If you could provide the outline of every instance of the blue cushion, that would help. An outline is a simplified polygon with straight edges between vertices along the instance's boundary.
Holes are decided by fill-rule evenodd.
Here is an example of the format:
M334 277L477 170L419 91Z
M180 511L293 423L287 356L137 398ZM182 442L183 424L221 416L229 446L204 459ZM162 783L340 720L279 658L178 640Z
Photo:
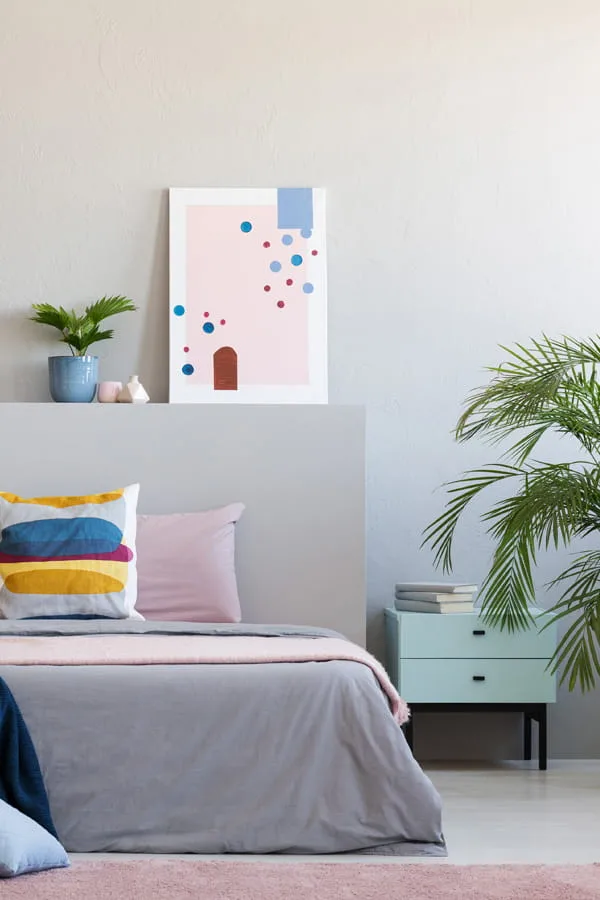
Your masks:
M0 799L0 878L11 877L25 873L69 866L68 856L59 841L38 824Z

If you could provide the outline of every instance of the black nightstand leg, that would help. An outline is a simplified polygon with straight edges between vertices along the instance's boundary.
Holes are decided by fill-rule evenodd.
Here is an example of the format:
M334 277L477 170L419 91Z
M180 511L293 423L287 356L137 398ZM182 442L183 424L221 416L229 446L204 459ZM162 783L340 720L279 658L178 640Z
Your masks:
M540 707L538 720L539 724L539 770L547 770L547 707L545 704Z
M525 711L523 721L523 726L524 730L523 735L524 742L523 743L524 750L523 751L523 756L524 760L532 760L532 719L529 713Z
M406 740L411 751L413 751L414 729L414 718L413 720L414 713L412 713L410 718L407 723L403 727L403 729Z

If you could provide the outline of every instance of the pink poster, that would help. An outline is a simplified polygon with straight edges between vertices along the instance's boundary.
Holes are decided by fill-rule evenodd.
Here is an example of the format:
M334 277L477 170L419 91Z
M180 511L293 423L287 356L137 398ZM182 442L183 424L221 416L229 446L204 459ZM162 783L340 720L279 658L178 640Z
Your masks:
M327 298L324 190L308 188L277 189L171 189L170 195L170 402L267 403L327 403Z

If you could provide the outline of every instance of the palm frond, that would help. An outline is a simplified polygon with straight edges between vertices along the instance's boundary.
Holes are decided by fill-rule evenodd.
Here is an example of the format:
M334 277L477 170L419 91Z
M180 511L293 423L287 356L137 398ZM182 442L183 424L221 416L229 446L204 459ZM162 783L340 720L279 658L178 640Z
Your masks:
M535 589L532 572L538 550L566 546L578 533L591 503L600 501L597 470L577 470L573 464L539 464L536 468L530 465L523 472L520 488L515 495L501 500L482 516L483 521L489 523L488 532L497 544L488 574L481 587L482 610L487 621L511 631L527 627L532 620L527 608L535 603Z
M68 311L61 306L56 308L50 304L33 304L34 315L30 319L38 323L52 326L61 332L60 340L68 345L73 353L77 355L85 355L90 346L101 341L109 340L114 336L114 330L110 329L101 330L98 325L102 320L122 312L133 311L137 309L133 301L122 295L110 297L106 296L88 306L82 314L78 315L74 310Z
M504 482L514 488L512 495L498 501L481 516L494 543L493 557L481 589L484 618L491 624L511 631L531 625L530 607L536 602L533 574L538 551L568 546L573 539L600 532L600 385L597 374L600 363L600 337L581 341L566 336L557 340L546 337L505 349L509 359L500 366L490 368L491 382L471 395L454 433L460 443L479 436L494 444L510 441L502 463L467 471L464 476L446 485L448 498L445 510L424 531L424 542L433 548L435 564L446 572L452 571L452 546L457 523L470 502L484 490ZM551 611L554 623L568 616L571 621L553 659L553 671L560 670L570 689L588 690L600 675L600 551L592 551L577 558L554 583L565 582L569 585ZM535 449L548 432L575 439L586 458L572 463L547 463L532 459Z
M552 661L551 669L554 673L561 669L561 683L568 681L570 691L578 685L584 691L591 689L600 673L600 550L591 550L583 553L553 581L553 585L561 585L568 581L568 586L551 610L552 616L546 626L559 622L567 617L573 619L560 641Z
M106 296L98 300L86 307L85 313L92 323L97 324L101 321L114 315L129 311L135 311L137 308L133 301L125 296L121 295Z
M70 332L62 338L62 341L77 351L77 355L85 356L92 345L101 341L111 339L115 333L113 329L101 331L96 325L92 330L82 330L79 332Z
M590 494L596 497L600 496L593 473L576 471L573 464L541 464L537 467L527 466L521 470L522 478L520 488L515 495L497 502L492 509L482 515L482 520L491 523L488 531L494 539L499 540L507 533L529 531L538 546L547 550L551 543L556 547L567 544L575 534L581 517L587 512Z
M522 533L507 533L500 542L494 553L490 570L481 587L482 611L485 622L512 632L528 628L533 620L529 610L534 601L535 591L532 574L532 567L535 563L535 546L529 534Z
M523 435L504 452L503 457L512 460L516 466L522 466L531 455L548 430L548 423L537 425ZM511 428L510 433L514 432ZM497 443L501 442L498 439Z
M565 367L548 338L541 341L533 341L531 349L518 343L515 348L500 347L509 355L509 360L499 366L487 368L493 376L489 384L473 392L467 403L467 408L460 417L456 430L458 441L465 441L483 432L493 438L504 435L506 427L529 426L533 417L554 395L566 371L571 371L572 366Z
M86 334L86 349L93 344L114 338L114 329L108 329L102 330L96 326Z
M463 477L445 485L450 498L447 503L446 510L425 529L421 547L429 544L435 552L435 566L441 566L444 572L450 572L452 568L452 548L456 526L466 507L486 488L522 474L522 470L512 466L500 464L467 471Z
M490 384L476 390L467 401L467 406L460 418L455 433L458 441L463 442L477 436L485 437L492 444L501 442L514 435L515 430L524 428L532 429L506 453L521 464L545 432L554 428L570 433L578 428L576 420L568 417L580 410L585 418L591 407L600 403L595 367L600 361L600 345L594 342L578 343L567 337L557 341L545 337L540 341L533 341L531 347L501 348L509 354L509 360L500 366L488 368L493 376Z
M48 325L57 329L62 332L72 329L74 325L77 321L77 317L74 311L69 312L61 306L57 308L49 304L33 304L34 315L30 317L30 320L37 323Z

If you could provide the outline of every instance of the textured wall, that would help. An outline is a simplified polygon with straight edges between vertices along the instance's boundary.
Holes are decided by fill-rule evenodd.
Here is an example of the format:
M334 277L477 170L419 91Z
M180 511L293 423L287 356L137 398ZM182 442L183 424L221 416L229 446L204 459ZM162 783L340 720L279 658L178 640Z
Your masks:
M441 499L432 489L464 467L487 459L490 451L477 447L456 448L449 435L465 393L482 379L482 366L500 360L495 346L541 332L586 334L596 330L600 263L597 245L599 210L600 8L595 0L370 0L366 5L342 0L307 0L299 6L275 0L180 0L170 4L152 0L46 0L36 3L0 0L0 400L46 398L45 357L53 346L24 316L31 301L77 303L107 292L125 291L137 299L143 311L118 323L119 339L103 351L103 377L120 379L137 370L156 401L167 397L167 225L165 189L169 186L322 185L328 189L330 240L330 401L365 404L368 412L368 518L371 645L381 648L381 616L395 579L430 576L431 557L419 549L421 527L439 510ZM564 698L552 722L554 753L600 756L600 699ZM498 744L499 723L476 720L464 732L429 723L427 741L433 753L515 751ZM458 577L481 579L490 548L476 525L463 528L456 558ZM557 569L551 558L541 567L541 584Z

